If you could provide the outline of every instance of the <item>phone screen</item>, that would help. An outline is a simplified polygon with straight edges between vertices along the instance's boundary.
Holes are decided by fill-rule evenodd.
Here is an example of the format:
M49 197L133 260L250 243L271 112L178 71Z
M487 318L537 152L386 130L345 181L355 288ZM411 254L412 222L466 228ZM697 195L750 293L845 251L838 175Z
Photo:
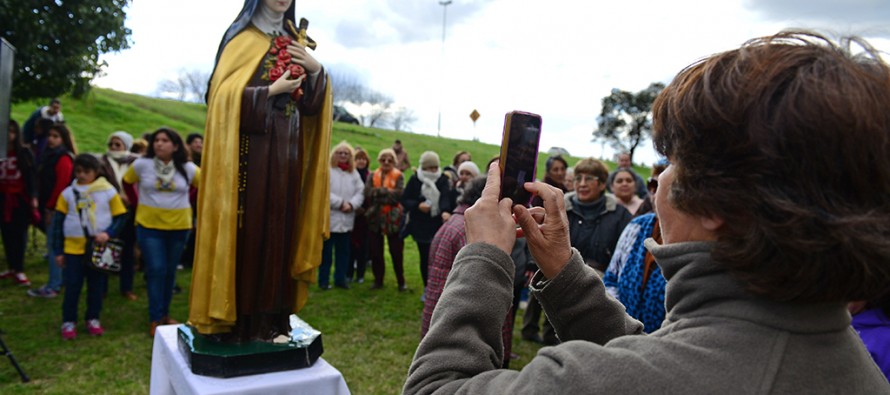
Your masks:
M523 112L514 111L507 114L505 118L504 133L501 148L500 162L501 174L501 198L510 197L514 203L528 206L532 196L522 185L526 182L533 182L535 178L536 167L542 120L539 115Z

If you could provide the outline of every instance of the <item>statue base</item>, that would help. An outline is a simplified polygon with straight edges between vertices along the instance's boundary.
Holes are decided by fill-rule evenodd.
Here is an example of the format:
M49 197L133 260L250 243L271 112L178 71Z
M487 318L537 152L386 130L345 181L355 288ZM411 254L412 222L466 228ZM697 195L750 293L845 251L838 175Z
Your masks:
M226 378L306 368L312 365L323 353L321 334L319 333L310 341L300 343L292 341L280 344L258 341L243 343L229 343L212 340L197 332L196 328L186 325L180 325L177 330L178 347L194 374L222 378Z

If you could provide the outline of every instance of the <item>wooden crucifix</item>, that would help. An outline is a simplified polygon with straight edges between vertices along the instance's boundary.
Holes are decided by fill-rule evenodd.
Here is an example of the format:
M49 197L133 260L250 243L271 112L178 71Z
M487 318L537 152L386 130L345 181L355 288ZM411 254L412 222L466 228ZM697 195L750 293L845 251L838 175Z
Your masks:
M296 41L301 45L308 48L315 50L318 44L312 38L308 36L307 31L308 26L309 22L306 18L301 18L299 24L299 28L295 27L291 21L288 21L288 24L292 32L296 37Z

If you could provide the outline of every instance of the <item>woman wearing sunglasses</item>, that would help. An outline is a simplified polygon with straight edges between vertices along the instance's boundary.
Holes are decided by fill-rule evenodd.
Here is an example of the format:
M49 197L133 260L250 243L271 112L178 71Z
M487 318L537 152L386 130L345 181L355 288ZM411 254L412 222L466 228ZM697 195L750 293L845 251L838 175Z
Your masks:
M399 234L404 215L404 210L400 202L404 187L404 177L401 171L395 168L396 154L391 148L386 148L379 153L377 158L380 165L369 177L364 189L365 199L369 204L366 214L369 227L369 241L373 272L375 277L375 282L371 289L379 289L383 287L383 280L385 272L385 265L383 253L384 245L384 237L388 241L389 249L400 292L407 290L403 270L403 255L404 243Z
M135 210L122 188L122 179L131 165L139 156L134 153L130 152L134 139L127 131L116 131L109 136L107 142L107 152L101 156L102 171L106 178L115 188L128 209L126 221L119 236L124 243L123 255L120 260L122 264L119 281L119 289L122 296L128 300L133 301L139 299L133 291L134 265L135 227Z

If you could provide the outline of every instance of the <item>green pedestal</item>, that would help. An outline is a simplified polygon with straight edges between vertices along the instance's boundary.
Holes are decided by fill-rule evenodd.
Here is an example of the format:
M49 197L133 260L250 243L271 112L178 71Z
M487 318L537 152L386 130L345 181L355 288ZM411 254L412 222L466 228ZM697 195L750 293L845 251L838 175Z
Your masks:
M245 343L229 343L212 340L198 333L194 328L187 325L180 325L177 331L179 348L194 374L207 376L224 378L298 369L311 366L320 356L323 352L322 341L320 333L308 346L300 346L294 342L279 344L256 341Z

